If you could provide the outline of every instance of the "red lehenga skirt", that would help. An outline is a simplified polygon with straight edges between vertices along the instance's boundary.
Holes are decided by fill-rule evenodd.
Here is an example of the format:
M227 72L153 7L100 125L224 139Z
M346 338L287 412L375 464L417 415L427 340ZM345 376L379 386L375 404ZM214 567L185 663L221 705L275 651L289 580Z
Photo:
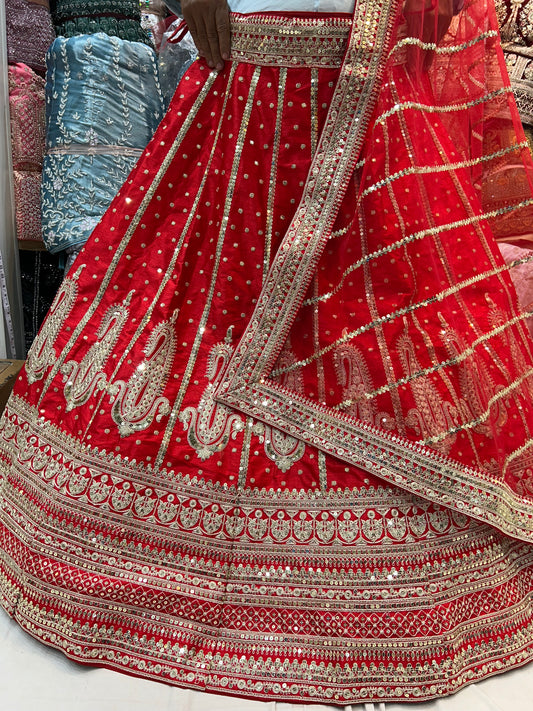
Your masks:
M232 59L218 75L198 60L184 77L160 128L69 274L34 345L4 415L1 442L0 594L3 607L31 634L75 659L185 686L257 698L348 703L359 700L426 699L455 691L466 684L524 663L533 656L532 343L493 235L520 243L531 237L531 162L504 74L494 14L481 0L466 4L439 47L411 41L395 3L373 1L349 15L234 15ZM412 58L418 50L433 53L423 69Z

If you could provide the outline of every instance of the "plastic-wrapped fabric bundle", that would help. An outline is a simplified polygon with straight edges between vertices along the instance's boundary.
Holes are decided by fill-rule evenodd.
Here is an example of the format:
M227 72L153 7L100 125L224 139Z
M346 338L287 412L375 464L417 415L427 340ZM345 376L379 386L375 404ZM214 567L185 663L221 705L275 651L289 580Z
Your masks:
M42 230L40 212L41 172L24 171L14 170L14 186L16 229L17 239L21 242L42 242Z
M42 170L45 142L45 110L44 79L31 70L27 65L19 64L8 66L10 115L13 165L14 169L23 169Z
M141 25L148 34L157 52L159 52L163 35L165 31L165 18L167 14L167 9L163 0L140 0L141 14Z
M71 37L83 34L92 34L101 32L126 40L140 42L153 46L147 31L141 25L141 13L139 0L56 0L52 12L52 17L57 34L66 37Z
M11 138L13 166L17 237L21 241L42 241L40 208L40 195L41 175L45 145L45 109L44 80L24 64L16 64L8 67Z
M49 51L46 89L47 147L43 170L42 204L43 236L49 251L58 252L72 246L83 244L122 184L158 125L163 113L155 50L141 44L99 34L56 39Z
M25 0L5 0L8 59L9 64L24 63L37 72L43 73L45 69L45 57L47 49L54 39L55 35L51 19L47 0L39 0L39 2L29 2Z
M164 34L159 54L159 74L164 103L167 108L180 80L186 71L198 55L196 48L191 35L186 29L181 18L172 23Z

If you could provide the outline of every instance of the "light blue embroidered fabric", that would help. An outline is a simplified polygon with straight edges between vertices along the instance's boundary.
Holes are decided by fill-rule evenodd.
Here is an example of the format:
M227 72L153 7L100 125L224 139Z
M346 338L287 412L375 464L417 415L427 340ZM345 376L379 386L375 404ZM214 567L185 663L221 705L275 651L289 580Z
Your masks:
M118 191L153 134L163 115L163 102L158 78L157 59L155 51L141 43L127 41L101 33L68 38L58 37L50 47L47 57L46 105L47 133L42 185L42 210L43 238L48 249L53 253L84 243Z

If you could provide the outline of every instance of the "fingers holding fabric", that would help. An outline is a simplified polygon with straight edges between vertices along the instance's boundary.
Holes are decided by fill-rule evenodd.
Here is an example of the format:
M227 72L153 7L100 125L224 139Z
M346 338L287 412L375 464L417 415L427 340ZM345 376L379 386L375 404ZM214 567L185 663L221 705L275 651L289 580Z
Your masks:
M229 59L230 51L230 31L229 8L226 0L182 0L182 12L200 56L204 57L209 67L219 70L223 68L225 60Z

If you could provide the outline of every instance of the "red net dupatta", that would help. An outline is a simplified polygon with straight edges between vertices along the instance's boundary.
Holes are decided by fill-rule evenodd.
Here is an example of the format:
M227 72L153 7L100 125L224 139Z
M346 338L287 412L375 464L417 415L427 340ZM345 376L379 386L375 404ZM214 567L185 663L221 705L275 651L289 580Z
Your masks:
M442 17L430 7L410 9L419 20L408 19L400 4L379 1L357 4L351 38L336 91L302 199L273 264L256 309L218 391L218 400L264 421L407 490L486 521L515 537L533 539L533 347L508 271L531 257L504 265L494 238L518 244L531 240L533 223L532 166L504 65L494 8L484 0L469 1L452 19L438 46L430 40Z

